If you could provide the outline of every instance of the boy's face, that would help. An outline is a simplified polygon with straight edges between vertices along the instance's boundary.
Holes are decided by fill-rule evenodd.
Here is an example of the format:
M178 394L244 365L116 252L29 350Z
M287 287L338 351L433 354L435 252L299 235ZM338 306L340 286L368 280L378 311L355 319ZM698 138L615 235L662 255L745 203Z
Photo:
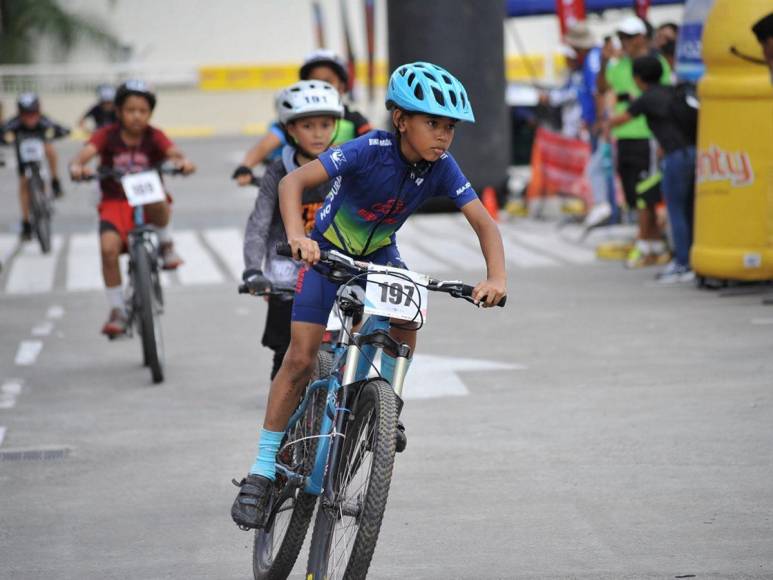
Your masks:
M343 95L346 91L346 86L342 79L340 78L332 68L326 65L320 65L313 68L309 71L309 80L315 80L327 82L337 89L339 93Z
M325 151L329 146L332 140L336 126L336 118L329 116L311 116L292 121L287 124L287 130L290 135L296 142L302 150L316 157Z
M108 112L114 110L114 102L112 101L102 101L100 104L100 108L104 111Z
M457 121L450 118L424 114L416 114L406 115L399 111L395 111L397 115L396 123L398 130L409 148L423 160L431 162L437 161L448 149L452 143Z
M123 129L132 134L139 134L145 131L148 125L152 113L149 102L144 97L137 95L131 95L127 97L122 106L117 109L117 115Z
M41 113L38 111L34 111L32 112L24 112L20 113L19 117L22 124L27 128L34 128L39 122L41 118Z

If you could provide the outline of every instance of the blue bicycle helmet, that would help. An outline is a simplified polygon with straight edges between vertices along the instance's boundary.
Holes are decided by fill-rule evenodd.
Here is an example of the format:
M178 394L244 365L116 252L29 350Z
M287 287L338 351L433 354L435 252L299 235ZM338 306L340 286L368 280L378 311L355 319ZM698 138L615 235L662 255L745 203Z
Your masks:
M456 78L443 68L427 62L416 62L399 66L392 74L389 81L386 97L386 108L396 107L406 111L436 115L464 121L474 122L475 118L466 92L462 84Z

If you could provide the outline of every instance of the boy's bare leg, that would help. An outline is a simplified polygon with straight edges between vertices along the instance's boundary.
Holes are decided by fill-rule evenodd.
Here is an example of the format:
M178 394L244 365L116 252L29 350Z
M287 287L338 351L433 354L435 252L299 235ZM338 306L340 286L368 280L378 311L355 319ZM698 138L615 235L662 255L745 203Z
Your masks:
M286 429L289 419L301 398L315 368L317 355L320 347L325 329L323 325L304 322L293 322L291 326L291 342L281 367L271 384L264 424L265 429L278 432Z
M171 218L171 209L170 204L166 201L145 205L145 212L147 221L156 227L160 243L160 251L164 269L171 270L175 269L181 265L183 261L176 253L174 249L172 237L168 228Z
M102 266L102 272L105 285L108 288L121 287L121 275L119 263L119 257L123 247L123 242L117 232L108 230L101 233L100 238L100 242Z
M19 198L22 220L25 222L29 222L29 217L30 213L29 208L29 194L28 181L25 176L21 176L19 180Z

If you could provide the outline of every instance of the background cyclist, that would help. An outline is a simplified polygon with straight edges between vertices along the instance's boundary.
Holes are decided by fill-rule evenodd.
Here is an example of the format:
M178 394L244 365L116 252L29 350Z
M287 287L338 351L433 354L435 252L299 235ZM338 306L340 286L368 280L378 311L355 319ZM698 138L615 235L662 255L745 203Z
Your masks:
M269 163L261 182L260 192L246 226L244 245L245 270L242 278L253 292L271 288L294 288L300 267L299 263L276 254L276 243L287 241L287 237L279 210L278 195L278 182L291 171L312 161L328 148L334 136L337 122L343 114L343 106L339 92L330 84L320 81L301 81L283 90L277 97L277 109L280 122L289 137L289 143L283 148L281 157ZM271 380L276 376L290 342L292 295L286 296L271 296L268 300L268 310L262 344L274 351ZM329 190L330 185L326 182L303 192L301 217L306 234L310 233L314 224L314 217Z
M327 82L337 89L343 98L349 87L349 76L344 62L333 51L325 50L317 50L307 57L299 70L299 79L304 80L319 80ZM281 155L281 147L288 143L286 132L282 129L281 122L274 122L270 128L268 133L251 149L246 153L241 165L236 169L233 176L241 186L250 185L252 178L252 169L267 159L275 159ZM339 144L350 140L366 133L372 129L371 125L363 115L351 109L344 102L344 116L338 123L333 143Z
M145 82L133 80L124 83L117 89L115 103L118 122L96 131L77 155L70 167L71 177L76 180L92 172L83 166L98 154L101 166L128 173L140 172L157 166L166 160L171 160L186 174L192 173L196 168L162 131L149 124L157 97ZM102 197L98 208L100 219L99 231L103 275L110 312L101 332L108 336L116 336L126 332L127 322L118 256L125 250L128 233L134 227L133 208L129 205L119 179L107 177L100 181ZM144 209L147 222L156 226L160 243L160 251L164 269L176 269L183 261L175 254L169 229L171 198L167 193L167 201L146 205Z
M117 120L114 102L116 89L111 85L107 84L102 84L97 87L96 93L98 100L82 117L79 122L79 128L85 131L89 130L89 120L91 120L91 131L116 122Z
M14 143L16 154L19 179L19 197L21 213L21 240L31 240L32 231L29 219L29 190L20 155L19 145L26 138L36 138L44 141L45 154L51 178L51 187L55 197L61 197L63 193L57 171L58 157L52 141L69 134L69 129L51 120L41 112L40 98L34 92L21 93L17 100L17 106L18 114L9 120L0 128L4 143Z

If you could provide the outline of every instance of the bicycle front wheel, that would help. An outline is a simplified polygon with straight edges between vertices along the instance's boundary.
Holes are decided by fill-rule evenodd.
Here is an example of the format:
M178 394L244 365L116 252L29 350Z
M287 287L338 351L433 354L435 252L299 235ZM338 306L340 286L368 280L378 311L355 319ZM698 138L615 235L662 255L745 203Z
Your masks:
M51 249L51 213L48 201L46 198L45 186L39 173L35 172L28 179L33 228L37 239L44 254L49 253Z
M374 379L363 385L345 434L345 439L335 476L335 496L331 502L325 495L320 502L314 527L308 571L311 578L356 580L365 578L374 552L387 502L394 462L397 424L397 407L395 394L390 384L381 379Z
M150 253L143 242L138 241L132 251L134 283L134 297L135 309L142 346L144 364L150 368L153 383L160 383L164 380L163 361L163 340L161 328L160 309L153 288L153 270Z
M313 514L317 496L304 493L302 489L297 489L290 495L282 495L285 483L278 474L277 479L277 489L278 497L284 497L283 501L276 509L275 517L267 528L256 530L253 551L253 570L255 580L284 580L289 576L300 552ZM280 448L278 459L284 464L306 475L310 474L314 466L322 419L325 410L327 392L323 390L316 390L308 404L305 412L293 428L287 432ZM330 352L320 351L317 358L317 367L312 377L312 381L328 376L332 371L333 356Z

